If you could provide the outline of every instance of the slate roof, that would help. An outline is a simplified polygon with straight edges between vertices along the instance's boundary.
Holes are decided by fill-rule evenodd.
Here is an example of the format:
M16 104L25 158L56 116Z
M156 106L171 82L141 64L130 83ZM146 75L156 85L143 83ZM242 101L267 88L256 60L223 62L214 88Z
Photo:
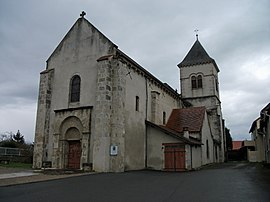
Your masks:
M201 132L202 127L206 109L205 107L190 107L192 108L173 109L173 110L170 116L166 125L166 127L177 132L182 133L184 130L184 128L188 128L188 131L192 133L193 132Z
M269 116L270 108L270 103L268 103L261 111L260 113L262 117L262 114L268 114Z
M251 129L250 127L249 133L253 133L254 129L255 130L257 126L257 121L260 120L260 117L258 118L252 122Z
M188 53L185 57L183 61L177 65L179 66L177 67L185 67L189 66L198 65L204 64L213 63L218 72L219 72L219 70L215 62L215 60L210 57L201 44L198 39L197 39Z

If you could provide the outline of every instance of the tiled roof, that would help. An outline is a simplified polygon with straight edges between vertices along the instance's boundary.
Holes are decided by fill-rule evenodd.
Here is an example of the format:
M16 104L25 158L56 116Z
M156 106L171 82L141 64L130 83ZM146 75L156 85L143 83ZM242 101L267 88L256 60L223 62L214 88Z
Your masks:
M242 146L243 141L232 141L232 146L233 146L232 150L239 150Z
M184 128L188 128L188 131L191 132L200 132L202 128L204 118L205 114L205 107L190 107L192 108L174 109L173 110L171 114L166 125L166 127L177 132L182 133Z
M190 138L185 138L183 135L183 134L177 132L166 127L161 125L157 125L151 122L147 121L146 120L146 124L153 127L158 129L162 131L166 134L176 138L183 142L184 143L191 145L202 145L202 143L198 140Z

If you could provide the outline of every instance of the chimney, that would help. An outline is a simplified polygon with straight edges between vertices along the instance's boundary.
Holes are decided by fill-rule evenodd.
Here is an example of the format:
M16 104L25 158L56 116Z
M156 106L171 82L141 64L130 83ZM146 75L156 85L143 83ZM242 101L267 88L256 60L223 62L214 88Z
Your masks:
M183 127L183 136L188 139L189 139L189 134L188 127Z

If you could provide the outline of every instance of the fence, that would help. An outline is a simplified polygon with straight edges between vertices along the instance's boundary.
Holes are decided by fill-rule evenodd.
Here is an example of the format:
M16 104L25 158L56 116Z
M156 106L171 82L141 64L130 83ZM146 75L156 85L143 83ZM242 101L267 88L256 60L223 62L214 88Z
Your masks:
M22 156L24 150L22 149L16 148L0 147L0 156Z
M7 161L16 162L31 163L32 161L32 151L25 149L18 148L0 147L0 161Z

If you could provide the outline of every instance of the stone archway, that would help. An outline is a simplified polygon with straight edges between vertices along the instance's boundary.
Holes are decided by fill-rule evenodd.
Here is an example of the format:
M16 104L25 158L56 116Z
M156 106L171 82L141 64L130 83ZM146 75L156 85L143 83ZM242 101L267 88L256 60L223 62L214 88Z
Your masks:
M53 167L62 169L69 168L82 168L83 165L88 163L89 164L91 160L90 157L90 146L91 116L91 107L79 107L81 108L71 109L55 110L54 130L53 139L53 148L52 161ZM75 166L73 162L74 162L71 156L75 157Z
M60 138L61 142L60 147L61 162L61 166L62 168L75 169L79 169L81 168L82 156L82 131L83 127L81 122L79 118L74 116L70 116L68 117L62 121L60 128Z

